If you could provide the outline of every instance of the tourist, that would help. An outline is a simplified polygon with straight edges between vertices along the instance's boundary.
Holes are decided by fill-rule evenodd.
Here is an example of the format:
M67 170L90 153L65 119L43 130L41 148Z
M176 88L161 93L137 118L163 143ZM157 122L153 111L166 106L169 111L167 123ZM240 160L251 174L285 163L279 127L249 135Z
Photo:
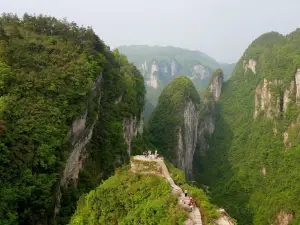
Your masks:
M192 198L193 197L190 197L189 204L189 205L192 210L195 206L195 203Z
M185 197L187 197L187 190L184 191Z

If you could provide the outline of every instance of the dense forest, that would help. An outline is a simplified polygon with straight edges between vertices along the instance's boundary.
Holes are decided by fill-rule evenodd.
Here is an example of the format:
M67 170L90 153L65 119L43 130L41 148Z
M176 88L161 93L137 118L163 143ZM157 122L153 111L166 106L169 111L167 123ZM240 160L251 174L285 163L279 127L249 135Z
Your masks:
M296 98L298 94L298 78L296 73L300 65L300 29L286 36L273 32L262 35L251 44L237 64L231 78L224 85L220 101L216 106L216 130L209 142L209 152L199 160L198 177L199 181L209 186L214 203L226 208L232 216L238 219L239 224L300 224L300 202L299 198L300 180L299 168L300 168L299 122L298 118L300 110ZM287 223L281 223L284 218Z
M137 127L143 110L145 90L143 78L135 66L127 61L126 57L121 55L116 51L112 52L90 28L79 27L73 22L61 21L51 17L25 15L21 18L11 14L5 14L0 17L0 129L1 134L0 149L0 224L6 225L15 224L67 224L75 208L75 203L80 195L92 189L114 172L114 168L120 166L129 160L127 146L124 140L124 121L135 122ZM76 166L72 169L72 154L76 154ZM57 209L54 216L54 208ZM74 121L79 123L74 125Z
M96 224L180 224L187 219L187 213L178 208L176 197L172 196L167 182L159 176L145 176L128 172L130 156L142 153L146 149L157 149L163 156L174 181L183 189L188 189L200 208L204 224L214 224L219 215L216 205L223 208L242 225L287 224L300 224L300 176L299 172L300 166L300 33L299 29L285 36L275 32L266 33L252 42L236 65L230 79L223 83L223 77L233 69L233 65L222 65L203 53L168 47L164 48L167 52L157 57L156 52L158 47L140 46L122 47L122 52L129 51L135 64L143 64L143 68L151 77L151 88L157 84L153 80L158 70L172 77L164 80L164 84L158 87L155 99L160 94L156 107L151 99L146 99L145 74L116 49L112 51L95 33L92 28L79 26L75 23L46 16L34 16L26 14L21 18L12 14L3 14L0 18L0 225L31 224L68 224L73 225ZM192 78L195 74L191 70L198 70L200 81L205 74L205 84L198 85ZM155 73L148 73L152 63L159 63ZM188 184L185 177L192 180L196 186ZM143 116L150 117L145 127ZM180 72L191 73L182 77ZM213 72L216 66L223 68ZM206 193L195 186L205 188Z
M136 174L128 171L129 166L125 166L120 169L117 169L115 175L111 177L88 194L81 197L78 203L78 207L69 224L72 225L86 225L103 224L112 225L116 224L129 225L147 224L160 225L182 225L184 221L188 218L188 213L178 205L178 200L176 196L171 194L170 186L165 179L159 176L151 175ZM169 170L172 177L177 185L184 189L188 189L190 194L194 199L201 210L203 224L215 224L214 222L220 215L216 206L211 204L209 199L204 191L188 184L182 171L177 169L171 164L166 161Z

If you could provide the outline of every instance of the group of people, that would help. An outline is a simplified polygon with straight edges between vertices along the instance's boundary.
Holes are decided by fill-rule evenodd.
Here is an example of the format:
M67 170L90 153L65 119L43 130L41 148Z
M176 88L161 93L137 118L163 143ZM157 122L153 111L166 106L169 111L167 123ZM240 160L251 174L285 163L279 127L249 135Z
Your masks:
M192 210L196 205L197 204L193 201L192 197L188 197L187 191L187 190L184 191L184 195L185 199L183 199L183 203L186 204L185 198L186 200L188 198L188 204L191 208Z
M153 155L151 150L146 150L148 151L144 151L143 154L146 158L155 159L157 159L159 156L159 154L158 154L156 149L154 154Z

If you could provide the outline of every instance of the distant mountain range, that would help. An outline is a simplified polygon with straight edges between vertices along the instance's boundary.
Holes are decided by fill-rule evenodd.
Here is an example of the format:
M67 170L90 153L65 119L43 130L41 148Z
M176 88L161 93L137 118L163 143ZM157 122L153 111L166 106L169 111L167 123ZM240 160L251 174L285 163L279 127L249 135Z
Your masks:
M156 105L157 100L162 88L176 77L180 75L185 75L193 81L197 89L200 90L206 87L209 80L215 69L220 68L224 70L225 80L228 79L232 72L235 64L226 64L220 63L211 57L199 51L193 51L176 47L146 46L148 45L132 45L130 46L122 46L118 47L119 51L123 54L127 56L129 60L133 62L138 68L144 77L147 90L147 98L151 104Z

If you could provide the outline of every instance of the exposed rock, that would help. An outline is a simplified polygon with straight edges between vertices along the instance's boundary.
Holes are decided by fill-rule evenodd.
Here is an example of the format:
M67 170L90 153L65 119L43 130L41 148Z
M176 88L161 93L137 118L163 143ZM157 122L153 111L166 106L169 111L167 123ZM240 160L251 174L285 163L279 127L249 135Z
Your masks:
M198 140L200 151L200 155L203 156L204 156L206 152L207 152L209 147L207 137L204 135L209 134L209 138L211 136L215 129L215 117L213 111L211 114L204 116L204 118L200 121L198 131Z
M290 224L295 217L294 213L287 213L283 211L279 211L281 212L277 213L275 222L271 225L286 225Z
M272 95L270 89L272 85L274 86L281 85L283 81L274 80L273 82L266 79L264 79L264 81L263 85L258 85L256 89L255 96L255 102L254 119L256 119L260 112L262 112L269 118L271 118L276 115L280 112L281 108L280 98L272 98Z
M159 67L157 61L154 61L151 67L151 69L149 77L147 81L146 80L147 85L156 89L158 86L157 74L159 70Z
M293 123L292 123L283 134L283 141L286 148L290 148L292 145L289 139L289 132L297 126L297 124Z
M87 156L86 150L86 146L92 138L93 130L96 122L98 118L91 123L93 124L88 125L86 124L87 118L88 110L86 109L79 118L74 120L68 136L72 145L72 149L71 150L61 177L60 184L57 190L56 194L56 198L55 215L59 214L60 207L60 203L62 195L62 189L66 188L70 184L77 185L80 169L84 166L84 161ZM97 104L100 105L101 96L100 92L101 90L101 86L102 76L99 76L92 89L92 93L93 97L98 96Z
M194 65L192 68L193 73L193 77L190 79L200 78L198 79L203 80L209 77L210 75L209 71L202 65L200 64L196 64L198 65Z
M198 142L200 149L200 155L203 156L207 151L209 147L207 138L211 137L211 136L215 130L215 105L216 103L220 98L223 82L223 73L219 73L215 76L211 82L209 90L213 97L213 99L204 98L204 103L203 110L205 107L205 113L203 113L201 120L199 124L198 133ZM208 136L205 135L208 134Z
M216 102L219 100L221 93L223 82L223 75L221 72L221 74L216 76L212 81L210 85L210 90L213 95L214 98Z
M141 67L141 73L145 76L147 73L148 75L148 70L147 61L146 61L141 65L142 69Z
M178 62L174 59L172 57L171 62L171 76L173 77L177 75L178 75L179 67Z
M300 68L298 68L296 73L295 75L296 91L296 101L297 105L300 105Z
M176 166L184 171L187 177L191 177L192 173L192 170L194 154L197 142L197 137L198 131L197 133L198 125L198 113L199 113L197 109L192 101L188 101L185 105L184 110L184 127L179 127L177 135L178 139L177 150L177 160L175 163Z
M123 96L123 92L120 96L121 97L119 97L115 100L115 104L119 104L122 100Z
M295 82L293 81L291 81L290 88L285 90L283 98L283 111L286 111L287 108L290 101L291 101L291 97L294 93Z
M185 154L185 166L184 164L185 171L188 176L188 177L192 175L192 172L193 158L196 146L198 131L197 133L198 125L198 111L193 103L194 102L189 101L186 105L185 109L184 110L184 134Z
M244 64L245 73L249 68L255 75L256 73L256 66L257 62L253 59L249 59L248 63L246 63L245 59L243 64Z
M219 209L220 213L220 217L215 221L216 224L221 225L234 225L234 223L230 217L226 212L224 209Z
M265 178L267 174L266 169L264 166L262 169L262 173Z
M189 218L189 219L185 221L183 225L194 225L193 221Z
M87 115L88 111L86 109L85 111L81 116L80 114L79 118L74 120L72 124L71 130L72 131L68 134L71 135L71 143L74 144L77 139L78 141L78 137L80 137L85 130L86 124Z
M123 121L123 135L125 142L127 145L127 150L128 156L131 156L131 144L133 137L135 137L138 133L142 134L143 130L143 118L141 117L139 121L138 121L136 117L132 117L128 118L124 118Z

